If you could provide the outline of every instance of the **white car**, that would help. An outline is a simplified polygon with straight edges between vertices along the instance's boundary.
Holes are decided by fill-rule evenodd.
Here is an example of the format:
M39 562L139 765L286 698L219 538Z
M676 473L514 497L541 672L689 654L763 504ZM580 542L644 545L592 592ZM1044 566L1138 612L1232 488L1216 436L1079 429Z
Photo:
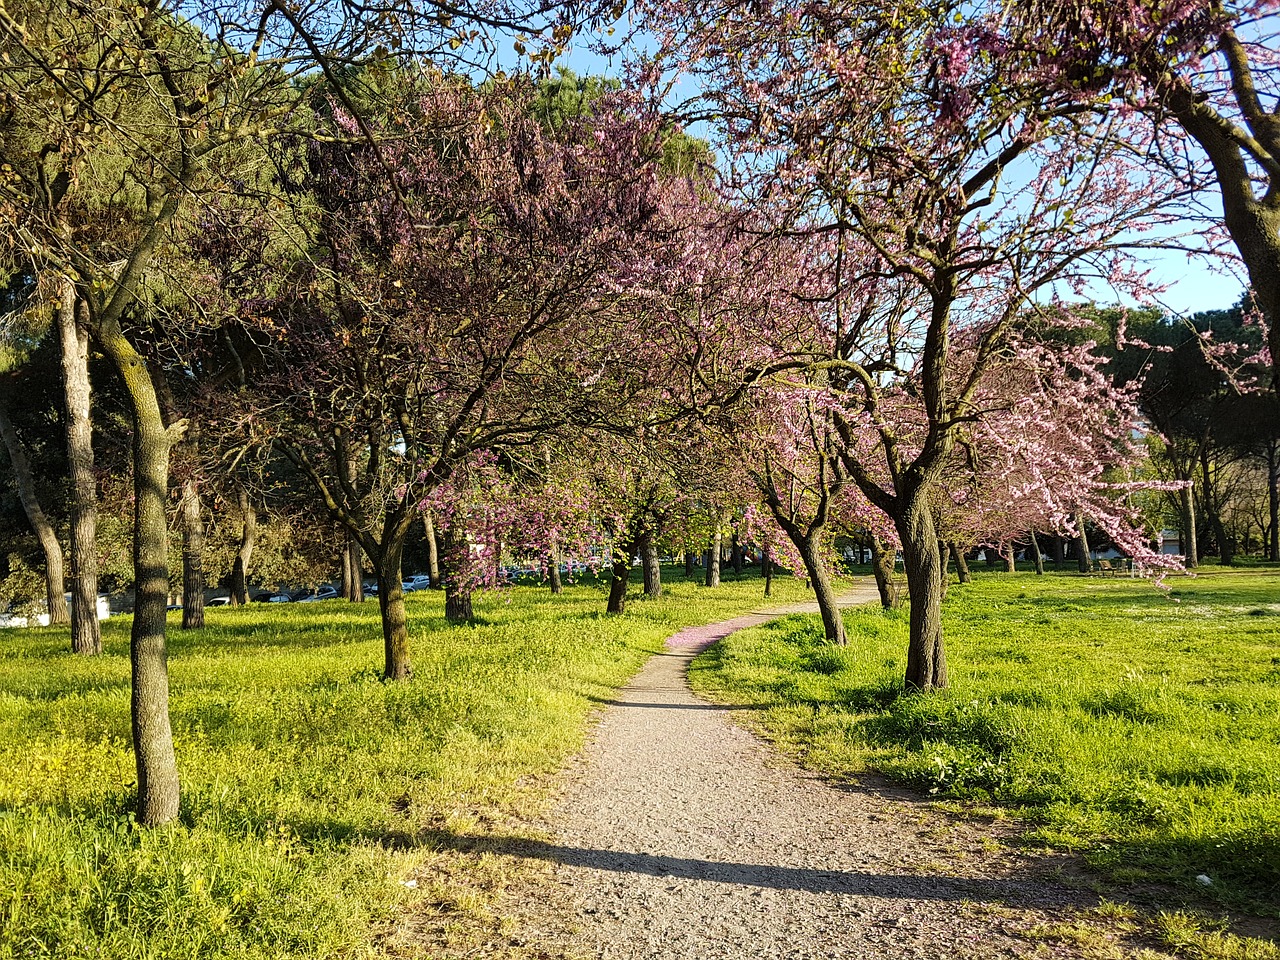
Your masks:
M231 603L231 598L228 596L217 596L206 601L205 606L208 607L229 606Z
M414 592L420 590L428 589L430 585L430 577L426 575L415 575L402 582L402 587L405 592Z

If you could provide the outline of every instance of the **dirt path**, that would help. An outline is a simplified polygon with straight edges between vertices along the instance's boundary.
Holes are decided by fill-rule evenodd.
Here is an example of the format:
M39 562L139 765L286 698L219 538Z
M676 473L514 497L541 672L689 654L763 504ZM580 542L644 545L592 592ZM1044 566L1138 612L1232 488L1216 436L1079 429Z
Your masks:
M686 683L686 668L696 653L727 632L766 621L771 615L757 614L675 635L620 694L598 725L589 746L570 769L563 795L548 819L549 842L524 844L517 853L553 863L551 883L525 914L527 935L540 943L539 955L706 960L761 958L912 958L1076 956L1070 943L1028 939L1027 931L1075 914L1094 899L1046 879L1044 862L1019 858L990 840L990 830L955 822L884 786L838 788L793 766L731 720L730 710L695 698ZM867 583L847 596L848 603L873 601L875 585Z

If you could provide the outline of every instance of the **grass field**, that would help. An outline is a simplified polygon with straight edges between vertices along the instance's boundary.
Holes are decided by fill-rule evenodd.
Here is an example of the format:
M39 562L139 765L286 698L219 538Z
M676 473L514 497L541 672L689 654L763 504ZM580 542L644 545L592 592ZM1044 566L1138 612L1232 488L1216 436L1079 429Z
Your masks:
M1234 572L1209 568L1200 576L1171 578L1167 595L1140 580L982 573L968 586L953 586L944 608L952 688L928 695L902 696L908 618L905 611L855 610L845 614L851 642L843 649L823 646L821 626L807 618L790 617L733 636L701 657L693 669L694 687L732 702L761 707L748 716L805 764L841 777L876 769L933 797L1010 810L1028 819L1028 843L1079 851L1112 882L1170 885L1238 910L1280 918L1280 570Z
M671 633L685 625L723 619L760 604L761 581L751 578L713 591L673 581L660 602L633 598L625 618L606 617L603 588L581 584L554 598L543 588L523 587L478 599L476 626L446 627L439 593L423 592L408 597L415 677L405 685L380 682L382 644L375 604L324 603L211 609L205 630L183 633L170 618L172 713L183 792L180 824L144 833L131 820L133 768L129 734L128 617L105 623L105 656L88 660L68 654L65 634L55 629L0 632L0 958L315 958L415 952L398 921L415 902L463 912L485 910L486 886L503 882L416 839L435 824L459 830L538 800L521 778L554 769L581 744L587 716ZM799 583L781 578L774 585L780 603L804 599ZM401 882L415 871L434 878L411 889Z

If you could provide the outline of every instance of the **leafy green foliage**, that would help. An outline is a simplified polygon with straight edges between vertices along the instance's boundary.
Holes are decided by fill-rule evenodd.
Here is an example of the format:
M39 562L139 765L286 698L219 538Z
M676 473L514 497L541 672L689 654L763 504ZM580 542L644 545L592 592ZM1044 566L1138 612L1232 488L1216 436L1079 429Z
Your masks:
M65 653L65 636L55 629L5 633L0 639L0 884L0 958L41 956L309 958L371 956L384 923L414 904L447 899L458 909L484 909L482 891L402 886L406 876L448 874L451 854L433 842L432 826L507 814L529 799L519 778L553 769L581 743L587 716L679 627L731 617L759 603L761 582L754 578L704 591L670 571L664 600L635 602L628 617L604 617L602 588L584 583L555 598L543 587L521 587L477 600L477 626L445 626L438 592L412 594L407 603L415 652L415 676L408 683L386 684L377 679L382 645L376 604L327 603L210 609L206 630L170 633L173 724L184 789L180 821L167 829L141 830L131 822L134 766L129 744L128 617L104 623L104 656L90 660ZM784 578L773 585L782 603L804 599L800 585Z
M944 611L953 657L953 686L946 691L904 697L900 683L908 624L905 613L863 609L846 613L850 646L839 650L821 647L821 632L807 619L793 618L735 635L695 662L695 685L740 703L767 707L752 714L786 749L804 754L806 762L840 777L875 768L933 797L1009 805L1027 817L1029 842L1085 851L1090 861L1113 878L1177 883L1233 905L1280 913L1280 772L1275 753L1280 736L1280 608L1274 569L1179 579L1169 596L1140 581L1015 577L977 574L973 585L953 587ZM1207 888L1194 882L1201 873L1213 879Z

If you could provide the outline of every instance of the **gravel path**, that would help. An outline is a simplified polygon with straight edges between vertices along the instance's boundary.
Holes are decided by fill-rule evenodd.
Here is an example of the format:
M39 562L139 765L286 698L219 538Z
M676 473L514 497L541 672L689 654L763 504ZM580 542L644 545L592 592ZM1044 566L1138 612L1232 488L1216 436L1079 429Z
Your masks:
M551 882L524 909L524 943L541 942L540 954L616 958L734 960L753 958L913 958L1075 956L1070 942L1027 939L1031 927L1065 919L1096 900L1046 879L1046 862L1016 855L989 840L992 830L954 821L883 785L840 788L795 767L732 721L731 711L696 698L686 684L686 668L698 651L735 629L760 624L789 608L681 632L644 667L600 720L589 746L568 771L563 795L545 825L551 841L523 843L514 853L551 862ZM868 581L845 598L846 604L874 600L874 585Z

